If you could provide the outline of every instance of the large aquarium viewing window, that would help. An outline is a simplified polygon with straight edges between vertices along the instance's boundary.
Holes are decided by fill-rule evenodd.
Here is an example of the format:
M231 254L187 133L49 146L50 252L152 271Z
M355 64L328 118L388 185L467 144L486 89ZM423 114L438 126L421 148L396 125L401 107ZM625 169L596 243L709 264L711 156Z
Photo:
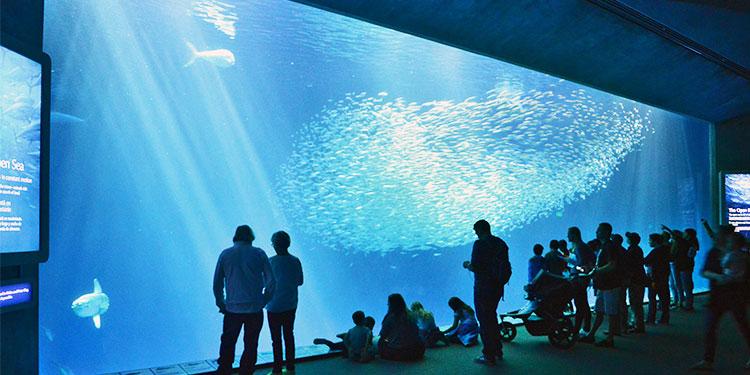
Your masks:
M701 263L709 241L698 226L708 214L708 128L705 123L520 67L288 1L124 1L74 0L45 3L45 50L53 57L51 137L51 262L40 266L40 367L43 374L96 374L217 358L222 318L213 301L212 276L220 251L230 245L236 225L247 224L254 228L256 244L272 256L271 234L282 229L291 235L290 252L300 258L305 272L295 326L296 345L311 345L314 337L331 337L349 328L352 311L361 310L381 321L387 310L387 295L402 292L408 304L417 300L434 313L438 324L450 323L453 315L446 301L454 295L471 302L473 278L461 265L470 257L474 221L485 218L508 244L514 272L498 311L518 310L525 302L526 265L534 244L565 238L569 226L579 226L585 240L592 240L599 222L611 222L615 233L639 232L642 239L662 226L699 229ZM264 327L259 350L270 351L270 335ZM98 307L90 311L81 308L81 300Z

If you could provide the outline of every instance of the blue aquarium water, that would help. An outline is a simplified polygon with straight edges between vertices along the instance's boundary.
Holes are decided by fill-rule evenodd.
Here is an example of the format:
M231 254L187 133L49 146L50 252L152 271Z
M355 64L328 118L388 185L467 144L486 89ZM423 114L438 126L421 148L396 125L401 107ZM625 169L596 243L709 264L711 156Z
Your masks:
M695 227L708 213L708 130L706 124L543 74L288 1L123 1L81 0L46 3L45 50L53 60L50 259L40 270L40 361L43 374L94 374L217 358L222 318L212 300L212 276L219 252L230 245L235 226L248 223L255 231L258 245L271 255L270 234L283 229L292 234L291 252L301 259L305 272L296 324L297 345L309 345L315 337L332 337L350 327L351 312L359 308L381 321L389 293L401 292L409 303L419 299L441 324L450 323L449 297L471 301L473 278L460 264L470 256L473 222L484 217L509 244L514 273L499 310L513 310L524 304L522 288L533 243L565 238L567 227L577 224L588 241L600 221L611 221L616 232L637 231L644 238L663 224L676 228ZM270 335L264 328L259 349L270 350ZM83 296L90 306L72 305ZM700 230L703 248L708 241Z

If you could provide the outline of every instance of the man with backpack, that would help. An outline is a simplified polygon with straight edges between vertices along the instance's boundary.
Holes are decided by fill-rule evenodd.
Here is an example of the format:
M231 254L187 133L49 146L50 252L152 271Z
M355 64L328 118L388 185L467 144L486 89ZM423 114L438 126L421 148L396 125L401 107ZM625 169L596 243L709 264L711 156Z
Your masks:
M476 313L480 326L480 334L483 344L483 355L474 360L478 363L488 365L495 365L497 360L501 360L503 355L497 311L499 300L504 296L504 286L508 281L512 272L508 255L508 246L503 240L491 234L490 224L484 220L479 220L473 226L478 239L473 246L471 261L464 262L464 267L475 274L474 297L474 302Z

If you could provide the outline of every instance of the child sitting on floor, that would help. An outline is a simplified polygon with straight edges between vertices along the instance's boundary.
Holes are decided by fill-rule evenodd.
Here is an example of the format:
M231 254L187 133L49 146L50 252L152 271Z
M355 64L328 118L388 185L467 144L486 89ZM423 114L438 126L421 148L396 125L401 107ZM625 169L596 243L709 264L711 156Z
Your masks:
M449 345L449 341L439 329L436 325L433 314L429 311L425 310L420 302L414 302L411 306L411 310L415 315L417 319L417 324L419 327L420 335L427 347L435 347L438 342L440 341L444 342L446 346Z
M454 312L454 320L453 324L450 328L443 332L448 338L452 342L460 343L465 346L470 346L478 344L479 327L474 314L474 310L457 297L452 297L449 301L449 305Z
M344 356L354 361L363 363L372 360L375 356L376 351L372 341L372 331L375 321L373 317L366 317L363 311L355 311L352 316L355 327L351 328L347 333L337 335L343 341L334 343L327 339L317 338L312 342L317 345L325 345L329 347L331 351L335 351L340 350Z

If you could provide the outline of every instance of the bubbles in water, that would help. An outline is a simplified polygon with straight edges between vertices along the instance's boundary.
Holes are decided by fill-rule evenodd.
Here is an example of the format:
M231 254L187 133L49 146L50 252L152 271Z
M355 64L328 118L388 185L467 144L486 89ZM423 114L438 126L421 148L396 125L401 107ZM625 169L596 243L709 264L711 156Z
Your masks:
M492 89L482 96L461 101L434 101L426 103L408 103L402 97L389 102L383 96L369 97L364 93L349 95L324 110L296 134L293 152L278 176L278 197L294 227L318 238L325 245L347 252L382 252L394 250L418 250L461 245L473 240L472 224L479 219L487 219L499 233L520 227L550 213L563 211L564 205L584 198L605 186L617 166L629 152L633 151L650 130L646 124L648 112L641 114L619 102L606 104L593 101L582 89L563 94L534 90L522 92Z

